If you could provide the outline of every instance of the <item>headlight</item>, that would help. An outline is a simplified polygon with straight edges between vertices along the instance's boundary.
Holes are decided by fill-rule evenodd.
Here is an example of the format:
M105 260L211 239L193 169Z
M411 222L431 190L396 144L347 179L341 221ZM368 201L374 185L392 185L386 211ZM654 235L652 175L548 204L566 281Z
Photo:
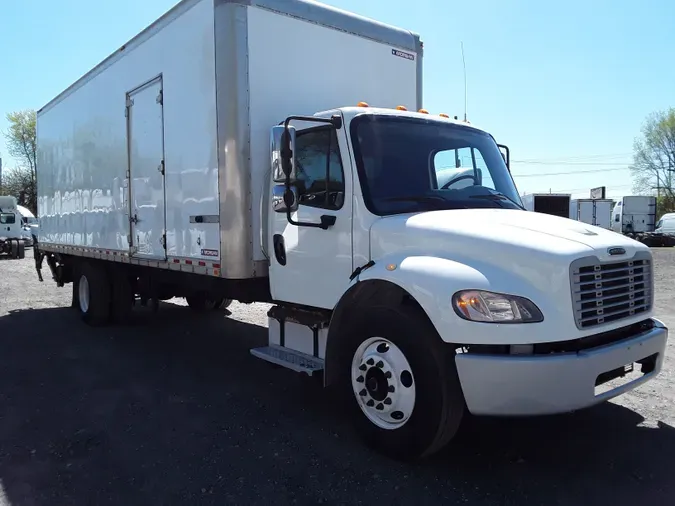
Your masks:
M530 323L543 321L543 315L537 306L528 299L513 295L475 290L466 290L455 293L453 297L453 307L458 316L466 320L478 322L495 323Z

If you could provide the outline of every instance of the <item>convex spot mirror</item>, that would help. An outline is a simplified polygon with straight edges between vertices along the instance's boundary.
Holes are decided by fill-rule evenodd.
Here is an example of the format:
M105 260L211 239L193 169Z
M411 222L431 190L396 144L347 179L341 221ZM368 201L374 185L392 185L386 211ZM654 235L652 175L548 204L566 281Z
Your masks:
M283 184L273 186L272 203L273 211L280 213L284 213L288 210L294 212L298 207L298 194L297 189L292 185L289 189Z

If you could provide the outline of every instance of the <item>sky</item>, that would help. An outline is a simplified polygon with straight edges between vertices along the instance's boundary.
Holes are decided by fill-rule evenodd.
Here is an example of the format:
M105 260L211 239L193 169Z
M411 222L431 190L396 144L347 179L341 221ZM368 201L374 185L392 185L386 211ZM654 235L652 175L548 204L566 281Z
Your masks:
M675 46L675 3L670 0L604 0L553 2L534 0L485 0L469 2L450 0L324 0L328 4L419 33L424 43L424 107L432 113L464 114L464 84L461 48L463 42L467 74L468 120L490 132L511 150L512 172L520 193L547 192L571 193L575 197L589 197L589 188L606 185L608 198L632 194L632 182L628 168L632 158L633 144L648 113L675 106L675 67L672 63L672 50ZM177 0L122 0L93 2L89 0L0 0L0 131L7 131L6 112L29 108L38 109L174 5ZM0 155L6 168L15 164L0 141Z

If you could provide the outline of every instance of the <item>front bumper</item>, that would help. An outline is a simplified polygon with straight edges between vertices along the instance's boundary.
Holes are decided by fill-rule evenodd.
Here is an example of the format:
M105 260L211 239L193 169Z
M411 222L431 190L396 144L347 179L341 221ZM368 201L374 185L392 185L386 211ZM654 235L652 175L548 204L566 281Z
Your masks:
M465 353L456 355L456 365L468 410L476 415L519 416L553 414L573 411L591 406L624 393L655 377L660 371L663 363L668 335L668 330L662 322L653 319L654 327L626 339L610 344L576 352L541 355L489 355ZM655 363L651 371L640 375L640 364L635 364L635 372L639 377L602 393L595 394L596 381L599 376L649 357L655 357Z

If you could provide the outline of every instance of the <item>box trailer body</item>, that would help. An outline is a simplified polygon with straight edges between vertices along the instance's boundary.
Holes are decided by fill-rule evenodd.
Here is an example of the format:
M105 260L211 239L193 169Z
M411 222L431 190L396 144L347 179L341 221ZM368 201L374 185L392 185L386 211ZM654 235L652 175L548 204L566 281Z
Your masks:
M404 105L413 110L421 107L421 42L416 35L323 6L302 2L195 0L182 2L39 111L38 128L40 242L46 245L94 249L125 260L238 279L267 275L266 260L261 244L261 198L269 151L269 126L292 114L311 114L337 105L370 101L386 106ZM283 45L302 49L302 58L282 58L274 46L275 34L283 35Z
M611 199L574 199L570 201L570 218L581 222L607 229L611 229L611 225L613 202Z
M612 230L619 233L626 234L641 234L654 232L656 223L657 203L656 197L652 196L623 196L614 207L612 213Z
M362 436L383 453L408 460L435 453L454 437L464 414L522 416L574 411L607 400L652 379L661 369L669 330L653 316L653 275L650 248L627 237L569 219L569 195L539 195L526 212L509 171L509 150L478 126L422 109L422 44L418 35L306 0L185 0L40 110L37 115L39 236L34 255L39 278L44 260L58 286L72 284L73 306L88 325L105 325L126 320L134 305L185 296L190 308L200 311L221 309L232 300L270 303L267 345L250 350L254 356L306 374L321 374L325 385L338 387ZM628 374L627 364L636 364L636 378L598 394L598 385Z
M543 213L566 218L569 217L570 201L571 196L568 194L527 194L522 197L523 204L528 211Z

